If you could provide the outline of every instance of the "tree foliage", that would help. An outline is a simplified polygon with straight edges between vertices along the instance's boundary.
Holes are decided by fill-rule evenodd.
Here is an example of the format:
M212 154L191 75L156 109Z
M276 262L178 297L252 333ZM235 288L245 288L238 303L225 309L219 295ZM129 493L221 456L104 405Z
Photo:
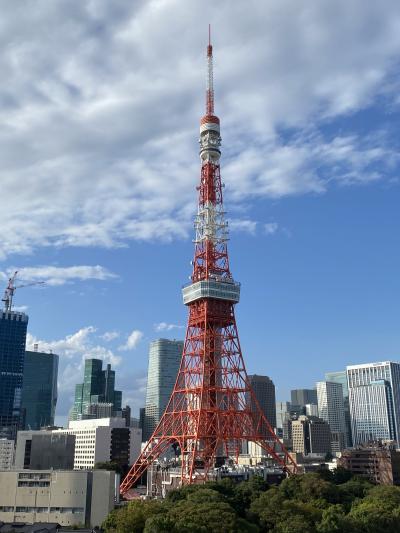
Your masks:
M236 483L228 479L213 483L185 486L169 493L165 500L135 500L110 513L103 525L105 533L265 533L400 533L400 488L391 486L374 486L364 479L350 476L347 471L339 470L331 473L325 471L309 474L294 476L285 480L278 486L270 486L261 478L255 477L246 482Z

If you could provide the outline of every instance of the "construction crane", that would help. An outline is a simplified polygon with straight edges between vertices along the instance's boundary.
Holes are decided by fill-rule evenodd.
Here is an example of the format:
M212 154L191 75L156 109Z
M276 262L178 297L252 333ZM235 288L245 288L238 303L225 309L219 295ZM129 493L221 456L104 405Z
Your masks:
M4 311L7 312L12 311L13 299L16 289L35 285L44 284L44 281L38 281L15 286L15 282L18 272L19 271L15 271L13 275L9 278L7 287L6 288L2 300L4 303Z

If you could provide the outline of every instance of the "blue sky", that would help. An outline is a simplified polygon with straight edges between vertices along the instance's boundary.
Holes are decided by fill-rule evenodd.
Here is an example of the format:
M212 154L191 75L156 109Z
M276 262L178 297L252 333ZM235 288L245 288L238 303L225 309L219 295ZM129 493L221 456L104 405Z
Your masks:
M400 256L399 104L400 6L396 0L369 5L359 0L328 2L284 1L210 2L158 1L136 2L108 1L56 2L44 0L38 10L26 2L4 6L0 67L7 82L0 89L0 182L3 200L0 215L0 268L3 284L9 271L18 268L24 281L46 280L46 287L20 289L14 303L25 307L30 317L28 342L60 354L58 416L63 421L71 404L74 385L82 379L82 361L86 356L100 357L116 366L118 383L135 412L143 403L149 341L158 337L183 338L187 314L179 291L190 275L192 223L195 212L199 163L197 151L198 122L204 108L205 48L208 21L213 25L215 65L216 111L222 120L222 175L226 184L225 197L231 231L230 249L232 273L242 284L242 296L236 314L247 371L269 374L277 386L277 399L288 399L290 388L313 386L327 371L340 370L347 364L399 358Z

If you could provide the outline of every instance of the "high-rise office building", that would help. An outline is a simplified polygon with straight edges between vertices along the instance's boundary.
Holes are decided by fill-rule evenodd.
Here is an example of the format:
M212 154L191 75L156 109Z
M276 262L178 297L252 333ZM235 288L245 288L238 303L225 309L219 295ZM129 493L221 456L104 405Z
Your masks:
M277 427L276 420L276 411L275 390L275 386L272 380L267 376L253 374L248 376L252 388L256 398L265 416L273 429ZM249 393L246 393L246 403L255 413L257 410L251 398Z
M346 447L346 430L345 415L342 384L327 381L317 382L318 412L320 418L324 420L329 424L331 432L331 449L332 453L338 453Z
M331 437L329 424L320 418L316 417L309 417L302 415L298 419L291 422L292 442L293 451L304 455L315 454L325 454L331 452Z
M166 407L176 380L180 364L183 348L183 341L163 339L159 339L150 343L146 396L144 427L143 439L148 440L159 421Z
M383 362L347 366L347 378L349 390L349 398L352 428L353 444L356 446L378 440L394 440L400 445L399 431L400 427L400 363L387 361Z
M0 311L0 438L5 438L14 439L16 435L17 430L21 428L23 422L22 418L21 403L23 380L24 363L26 336L28 320L28 316L24 313L12 311Z
M75 420L96 418L102 414L107 414L111 416L116 416L122 413L122 392L115 390L115 371L111 369L111 365L107 364L106 369L103 371L103 361L98 359L85 359L84 382L80 384L76 385L74 405L70 413L70 420ZM110 403L112 406L110 414Z
M349 400L349 396L346 370L342 371L332 372L325 373L325 380L330 382L339 383L342 385L344 405L345 414L346 430L346 446L351 448L352 444L352 439L351 422Z
M37 351L37 345L35 345L35 351L26 351L25 354L22 397L22 408L24 415L24 427L27 429L37 430L42 427L54 425L54 419L57 400L57 383L59 356L52 353L46 353Z
M283 402L276 402L276 427L280 429L283 429L283 424L285 420L288 416L290 412L290 406L291 406L290 402L285 401Z
M304 407L308 404L317 404L317 393L316 389L295 389L291 391L291 402L292 406L297 406Z

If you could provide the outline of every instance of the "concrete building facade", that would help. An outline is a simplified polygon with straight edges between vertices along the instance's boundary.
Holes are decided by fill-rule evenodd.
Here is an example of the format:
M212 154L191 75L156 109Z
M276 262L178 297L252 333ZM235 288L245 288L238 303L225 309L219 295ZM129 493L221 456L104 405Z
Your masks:
M293 451L304 455L313 454L326 454L331 452L331 434L329 424L320 418L301 415L298 419L291 422L292 444Z
M362 445L371 441L388 440L394 440L400 446L399 432L400 428L400 363L387 361L383 362L347 366L347 378L349 390L349 399L351 418L353 442L354 446Z
M338 465L350 471L355 475L364 477L377 484L394 485L400 485L400 451L395 449L394 447L378 445L348 449L344 451L338 461Z
M164 339L159 339L150 343L145 408L143 440L145 441L149 439L160 419L166 407L176 381L182 355L183 347L183 341Z
M0 439L0 470L7 470L13 467L14 459L14 452L15 440L4 439Z
M94 419L75 421L70 421L68 429L53 430L53 434L58 435L67 434L75 436L75 444L74 469L85 469L94 468L96 463L105 462L115 462L119 464L123 467L130 465L136 460L141 450L141 428L126 427L126 423L125 419L121 417L116 418Z
M0 471L0 521L14 523L33 523L37 522L48 523L58 523L64 526L76 526L84 524L88 527L100 526L114 506L117 485L115 472L103 470L86 471L22 470Z

